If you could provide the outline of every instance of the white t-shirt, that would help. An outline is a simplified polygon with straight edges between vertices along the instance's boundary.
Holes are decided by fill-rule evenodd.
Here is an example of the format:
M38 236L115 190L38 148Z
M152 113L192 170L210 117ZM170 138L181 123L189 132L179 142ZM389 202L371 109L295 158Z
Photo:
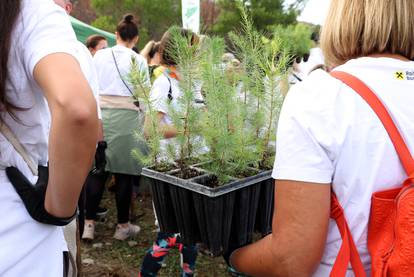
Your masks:
M150 99L155 110L164 114L163 121L164 124L171 125L172 121L168 115L169 109L178 110L178 98L182 96L182 92L179 87L179 83L177 79L167 77L164 73L155 80L150 93ZM171 95L172 99L168 99L168 95L171 88Z
M286 98L279 121L277 140L277 155L273 175L274 179L291 180L320 183L331 183L343 208L354 239L366 269L370 270L370 258L367 248L367 229L371 200L371 195L375 192L400 186L406 176L388 135L376 115L362 98L348 87L322 70L318 70L312 73L307 80L293 87ZM379 96L389 110L413 154L414 152L414 110L411 105L414 101L414 62L408 62L387 58L362 58L350 61L336 69L350 73L362 80ZM328 276L342 242L335 222L331 219L324 255L320 266L314 276ZM404 80L397 79L396 72L404 72ZM349 277L354 275L349 272Z
M34 68L39 61L46 56L53 53L66 53L76 56L77 50L76 38L67 15L52 0L22 0L22 9L11 38L11 49L9 55L9 81L6 86L6 93L11 102L29 110L15 112L22 123L17 123L5 112L2 116L35 162L44 165L48 162L48 141L50 113L42 92L35 81L33 75ZM4 170L4 166L16 166L33 183L37 180L31 173L23 159L16 153L12 145L0 134L0 209L0 276L5 277L28 276L62 276L63 268L63 258L62 251L67 249L61 228L38 223L29 216L21 200L8 180Z
M150 100L155 110L164 114L163 118L161 123L169 125L173 124L172 120L169 114L171 110L176 111L180 111L180 104L178 99L183 96L183 93L179 86L179 81L174 78L167 77L165 72L155 80L150 93ZM202 101L203 99L201 92L201 87L200 83L194 83L194 100ZM167 145L170 144L177 143L175 138L161 140L161 152L165 154L167 151ZM206 151L205 143L203 141L200 137L197 137L193 139L196 140L196 145L201 145L198 150L198 153L202 153ZM194 104L200 108L200 112L202 112L201 110L204 104ZM171 93L172 99L170 100L168 96L171 87Z
M153 106L153 109L164 114L161 123L168 125L173 125L172 120L169 115L170 109L177 110L179 108L177 99L182 96L182 92L179 87L179 83L177 79L167 77L165 72L154 81L151 89L150 96L150 100ZM161 159L168 160L168 145L173 144L177 145L177 142L175 138L171 138L167 139L162 139L160 142L161 151L162 155ZM171 100L168 96L171 88Z
M170 125L172 121L168 114L170 109L177 110L179 109L179 103L178 99L184 95L179 86L179 82L177 79L166 76L166 73L162 73L154 82L151 89L150 95L150 99L155 110L164 114L163 123ZM194 101L199 101L200 103L203 101L203 97L201 93L201 89L202 85L197 82L194 85ZM167 97L171 88L171 94L172 98L171 100ZM195 104L199 107L203 107L203 104Z
M140 68L144 73L148 83L148 87L150 85L150 81L147 62L143 56L126 47L117 44L116 46L98 51L93 58L98 77L99 85L99 94L102 95L125 96L131 96L131 93L125 85L119 75L112 54L113 51L117 63L122 77L125 82L129 87L132 92L134 90L128 81L128 75L131 69L131 64L132 58L135 58Z
M98 119L102 119L100 106L99 101L99 84L96 70L93 61L92 56L90 52L84 44L78 41L77 42L78 47L77 60L79 61L81 68L82 71L91 88L97 103Z

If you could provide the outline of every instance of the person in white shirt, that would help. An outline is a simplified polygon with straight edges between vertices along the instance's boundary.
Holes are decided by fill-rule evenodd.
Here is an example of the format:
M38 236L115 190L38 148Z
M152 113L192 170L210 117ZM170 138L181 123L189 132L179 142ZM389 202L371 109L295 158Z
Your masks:
M138 184L142 166L132 155L132 150L138 148L145 150L145 142L138 141L135 132L143 132L143 117L142 108L133 98L133 87L128 81L128 75L131 69L132 61L134 60L149 82L147 63L143 57L132 50L138 41L138 29L133 16L129 14L124 17L117 27L117 45L111 48L104 49L97 52L94 57L94 62L98 77L100 100L102 111L104 134L104 138L107 144L106 155L106 173L102 174L89 176L87 185L96 189L86 191L86 216L85 227L82 238L92 240L94 236L96 213L99 204L101 193L100 187L104 186L109 173L115 175L116 203L118 214L118 224L115 231L114 239L123 240L135 235L140 231L140 227L129 223L132 189L133 183Z
M329 276L342 242L335 220L330 219L331 189L335 192L342 207L367 275L371 274L371 260L367 247L368 220L370 214L371 196L375 192L399 187L407 177L388 134L375 113L357 93L341 82L322 70L317 70L301 83L293 87L287 95L280 117L277 136L276 159L273 176L276 180L275 211L272 234L256 243L233 252L230 261L237 270L251 276ZM411 150L414 154L414 77L414 28L414 2L409 0L333 0L327 20L322 30L321 45L327 62L334 70L350 73L365 82L384 103ZM353 270L348 270L345 276L354 276Z
M0 70L0 98L2 109L0 116L3 128L6 124L20 143L23 150L20 155L15 148L18 143L11 144L4 130L0 133L0 217L2 221L0 225L0 276L8 277L23 276L62 276L64 272L64 253L67 249L61 226L67 224L74 216L79 194L92 162L98 131L98 122L96 104L91 89L82 72L77 59L76 38L68 18L64 11L49 0L5 0L0 2L1 37L0 48L0 57L2 66ZM30 162L40 165L37 173L28 166Z

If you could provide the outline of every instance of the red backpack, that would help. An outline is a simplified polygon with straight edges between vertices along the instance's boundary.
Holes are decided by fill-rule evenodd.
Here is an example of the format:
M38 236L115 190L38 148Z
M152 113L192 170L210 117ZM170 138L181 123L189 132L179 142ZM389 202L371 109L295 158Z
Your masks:
M371 266L373 277L399 276L404 277L414 276L414 161L404 140L382 102L364 83L357 78L345 72L334 71L330 74L344 83L356 92L370 105L381 121L388 133L408 177L400 188L377 192L372 195L372 199L368 230L368 247L372 262ZM331 218L336 221L343 241L339 252L330 275L332 277L341 277L346 275L347 267L351 264L356 277L366 276L363 266L348 225L345 218L344 212L333 191L332 193L331 210Z

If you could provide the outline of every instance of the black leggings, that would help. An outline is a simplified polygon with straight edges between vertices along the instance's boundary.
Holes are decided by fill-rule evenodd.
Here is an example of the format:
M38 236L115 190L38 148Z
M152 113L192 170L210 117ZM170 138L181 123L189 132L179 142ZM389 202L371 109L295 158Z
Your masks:
M129 222L129 216L132 193L132 187L135 181L136 183L138 176L130 175L114 173L115 181L115 189L116 187L115 195L117 210L118 220L118 224L123 224ZM95 175L91 174L88 177L86 184L86 220L96 220L96 216L97 210L103 195L104 189L105 184L109 176L109 172L105 172L104 174Z

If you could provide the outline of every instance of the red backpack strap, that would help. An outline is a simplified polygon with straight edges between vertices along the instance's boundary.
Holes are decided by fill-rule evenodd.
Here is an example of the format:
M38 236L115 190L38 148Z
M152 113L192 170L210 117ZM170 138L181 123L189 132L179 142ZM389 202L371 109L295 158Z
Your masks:
M337 79L338 79L354 90L356 92L368 103L377 115L381 121L388 133L395 148L401 162L408 176L412 175L414 172L414 161L412 156L402 136L383 103L381 101L369 87L360 80L354 76L348 73L339 71L334 71L330 74Z
M356 246L352 237L352 235L346 220L343 209L340 204L334 192L332 192L331 197L331 218L335 220L341 235L342 243L336 259L329 277L342 277L346 276L347 270L350 262L356 277L365 277L366 275L363 264L362 263Z

